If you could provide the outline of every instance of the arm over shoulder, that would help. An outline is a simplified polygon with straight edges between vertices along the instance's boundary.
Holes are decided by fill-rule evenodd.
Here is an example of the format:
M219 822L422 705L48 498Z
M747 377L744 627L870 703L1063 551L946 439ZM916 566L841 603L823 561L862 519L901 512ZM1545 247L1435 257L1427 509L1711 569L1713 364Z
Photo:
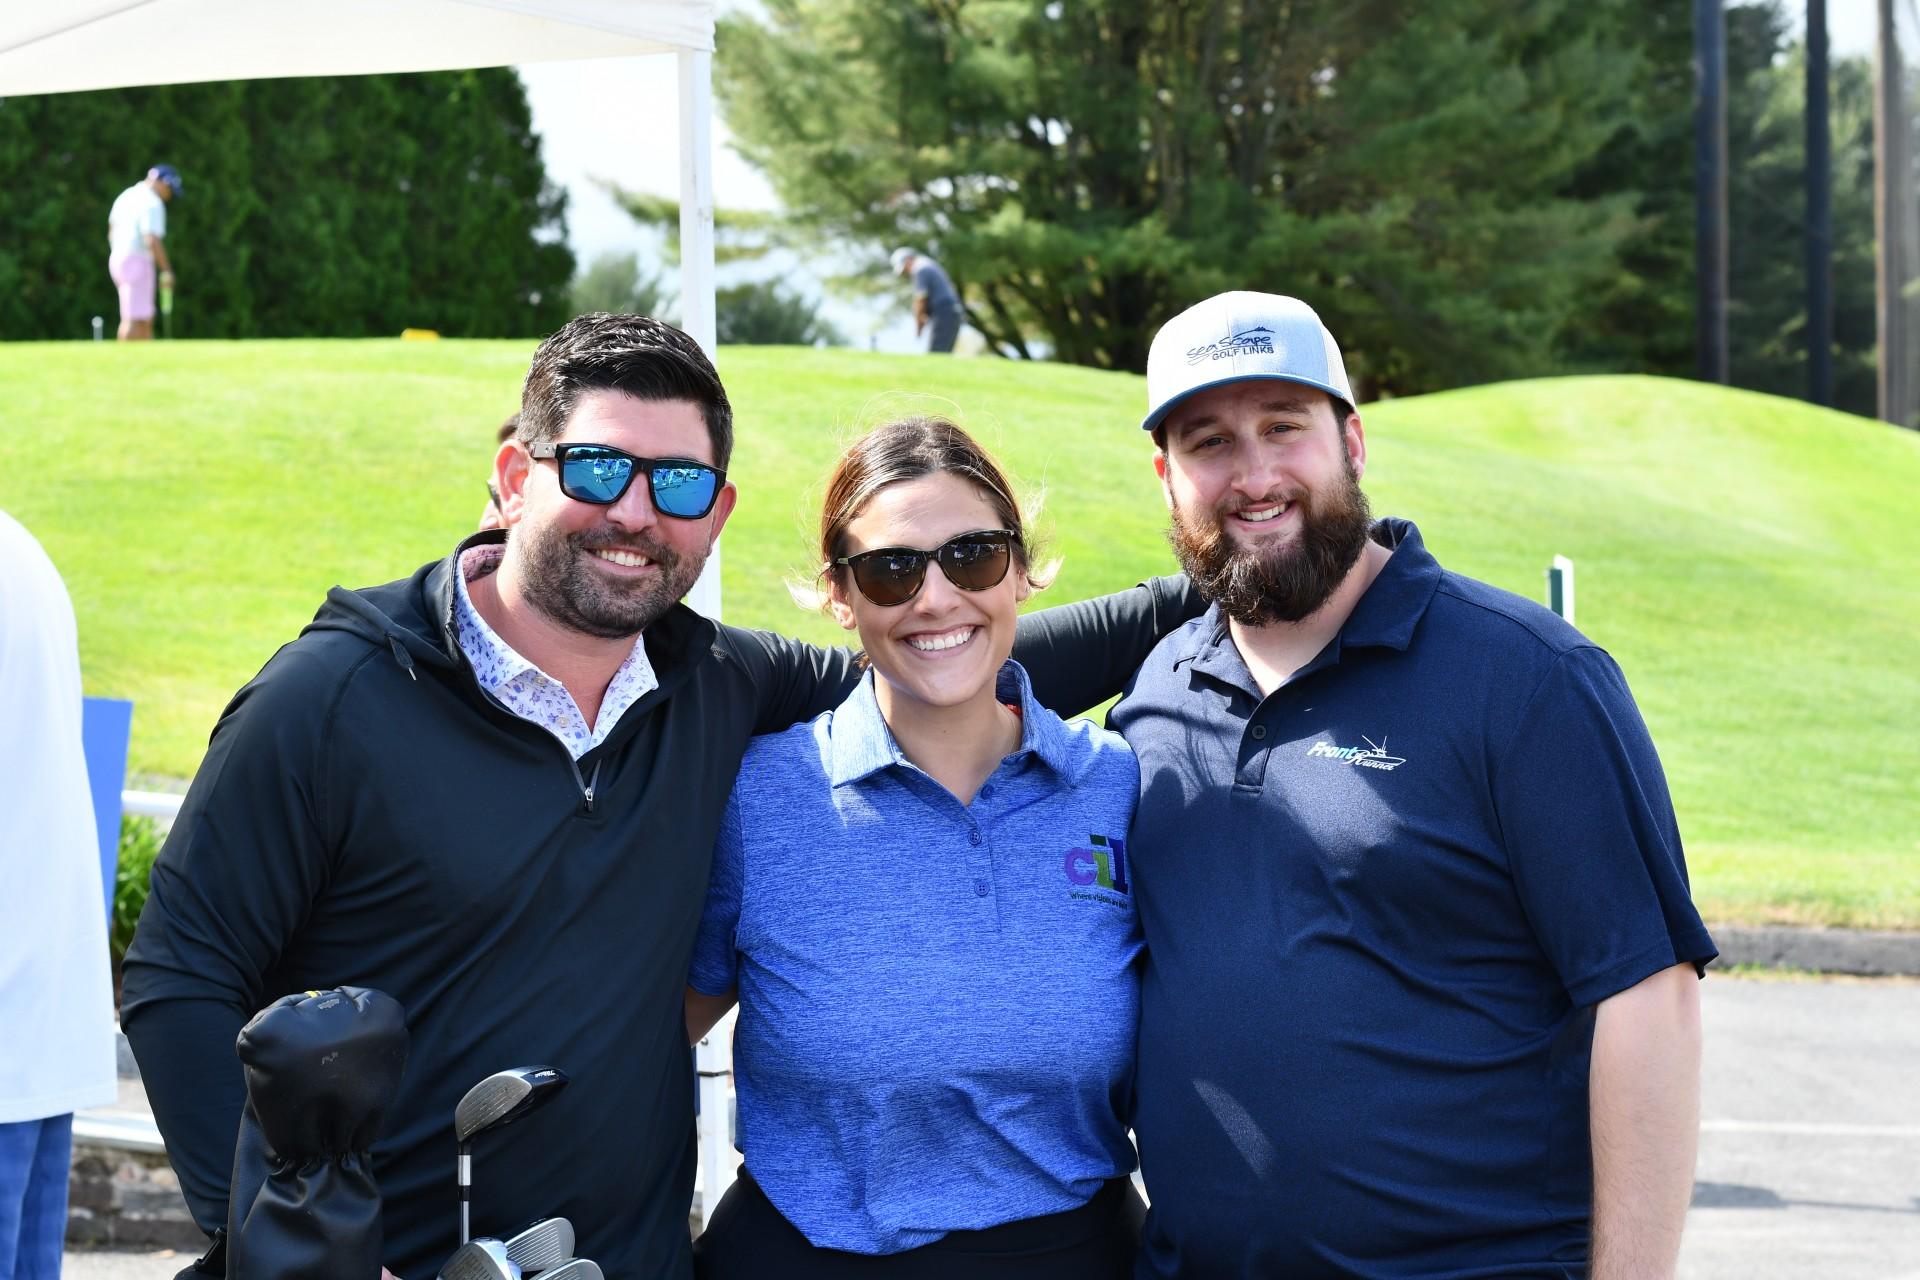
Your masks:
M1013 655L1028 672L1037 702L1063 716L1075 716L1120 693L1160 639L1206 610L1206 603L1183 574L1155 578L1128 590L1030 613L1021 618Z
M850 649L817 647L774 633L722 625L719 629L719 642L731 659L739 663L756 691L758 701L753 732L757 735L777 732L837 706L858 682L860 673Z

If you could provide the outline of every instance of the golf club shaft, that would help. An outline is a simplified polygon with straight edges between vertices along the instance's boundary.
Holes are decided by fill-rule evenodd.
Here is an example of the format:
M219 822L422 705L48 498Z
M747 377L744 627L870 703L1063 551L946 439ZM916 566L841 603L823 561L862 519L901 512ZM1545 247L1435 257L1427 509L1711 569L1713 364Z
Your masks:
M459 1244L464 1245L470 1238L471 1153L468 1145L463 1143L459 1145L457 1165L457 1181L459 1197Z

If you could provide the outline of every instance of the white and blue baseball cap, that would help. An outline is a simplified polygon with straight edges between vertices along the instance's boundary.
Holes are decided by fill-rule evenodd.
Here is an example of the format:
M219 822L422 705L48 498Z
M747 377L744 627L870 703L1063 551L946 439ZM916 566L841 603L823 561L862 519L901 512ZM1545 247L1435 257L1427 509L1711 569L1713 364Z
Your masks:
M1147 371L1149 412L1140 425L1149 432L1157 428L1171 411L1190 396L1216 386L1247 380L1289 381L1318 389L1351 405L1354 400L1339 346L1312 308L1294 297L1248 291L1234 291L1214 296L1185 310L1161 327L1150 348Z

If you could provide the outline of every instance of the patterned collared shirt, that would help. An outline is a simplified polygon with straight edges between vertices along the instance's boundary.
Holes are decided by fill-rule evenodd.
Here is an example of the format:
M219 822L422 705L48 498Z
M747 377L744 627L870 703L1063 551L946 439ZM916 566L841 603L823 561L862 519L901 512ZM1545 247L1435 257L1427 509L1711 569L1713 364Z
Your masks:
M659 684L640 637L611 680L602 699L595 724L590 726L566 687L519 654L493 630L472 605L466 582L496 571L505 548L496 544L470 548L461 558L454 607L457 640L483 689L516 715L553 733L576 760L605 740L624 712Z

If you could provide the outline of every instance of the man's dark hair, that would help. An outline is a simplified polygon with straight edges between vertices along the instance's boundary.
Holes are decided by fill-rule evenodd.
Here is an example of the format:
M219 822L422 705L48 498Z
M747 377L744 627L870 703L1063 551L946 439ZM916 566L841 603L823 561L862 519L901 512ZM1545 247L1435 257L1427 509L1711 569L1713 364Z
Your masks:
M716 467L727 468L732 445L732 414L729 400L714 367L700 346L682 330L648 317L626 314L592 313L576 317L546 339L536 351L524 383L517 439L527 444L559 439L582 391L613 390L647 401L686 400L698 405L709 432Z
M515 438L518 433L520 414L516 412L508 417L498 429L497 436L498 443L504 443L511 439Z

